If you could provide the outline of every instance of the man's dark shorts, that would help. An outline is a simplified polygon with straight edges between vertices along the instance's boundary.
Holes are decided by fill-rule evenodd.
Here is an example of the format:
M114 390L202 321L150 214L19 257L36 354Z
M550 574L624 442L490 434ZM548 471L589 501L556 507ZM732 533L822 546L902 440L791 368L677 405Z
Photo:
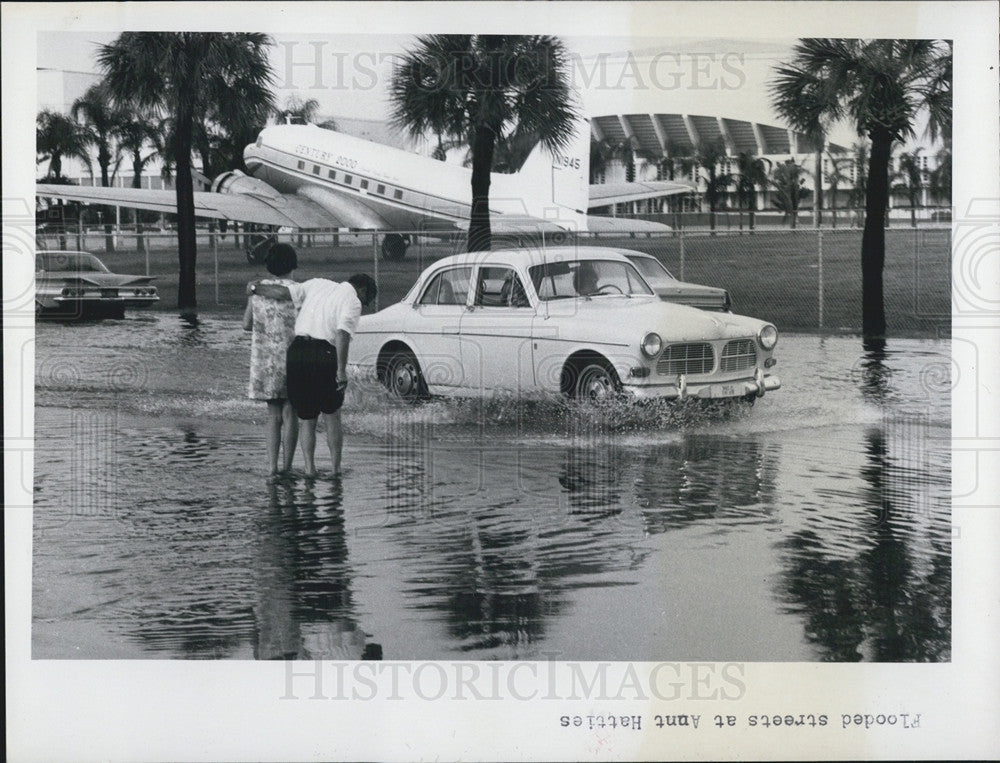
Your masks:
M337 391L337 353L334 345L322 340L297 335L289 346L286 365L288 398L299 419L316 419L320 413L330 414L339 410L344 402L344 390Z

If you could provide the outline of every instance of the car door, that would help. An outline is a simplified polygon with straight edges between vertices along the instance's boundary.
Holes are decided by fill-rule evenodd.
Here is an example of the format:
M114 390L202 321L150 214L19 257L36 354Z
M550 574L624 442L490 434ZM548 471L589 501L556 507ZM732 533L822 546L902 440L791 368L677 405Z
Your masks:
M406 334L414 349L425 380L429 387L437 387L439 392L469 385L464 372L459 341L460 322L466 310L473 270L473 266L456 266L441 270L431 276L416 301L414 319L406 329Z
M532 389L535 383L532 359L532 325L536 310L530 295L516 269L507 265L482 264L477 268L471 304L462 316L460 328L462 363L467 382L473 390L482 393L498 390L517 391Z

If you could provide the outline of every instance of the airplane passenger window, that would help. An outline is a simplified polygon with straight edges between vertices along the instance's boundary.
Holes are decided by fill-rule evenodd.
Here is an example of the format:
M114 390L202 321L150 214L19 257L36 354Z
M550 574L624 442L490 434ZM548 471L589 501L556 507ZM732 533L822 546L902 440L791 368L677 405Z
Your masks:
M353 181L353 176L351 175L345 175L344 178L344 182L350 185Z
M329 170L328 175L330 180L336 180L337 174L335 170Z
M312 171L314 175L319 175L321 170L320 166L318 165L313 165L313 169Z
M369 181L364 179L360 181L360 187L363 189L368 189L369 185Z
M394 198L400 201L403 197L403 193L401 190L397 189L395 190L394 191Z
M298 161L297 164L297 169L302 170L304 170L305 166L305 165L304 161Z
M385 195L385 187L382 183L377 186L376 192L381 195Z

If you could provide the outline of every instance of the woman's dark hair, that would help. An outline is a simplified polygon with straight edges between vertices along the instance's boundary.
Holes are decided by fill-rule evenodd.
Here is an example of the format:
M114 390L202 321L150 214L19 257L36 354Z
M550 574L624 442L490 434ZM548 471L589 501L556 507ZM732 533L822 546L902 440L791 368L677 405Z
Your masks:
M351 275L347 281L359 291L364 290L365 296L358 295L364 305L370 304L376 297L378 291L376 282L370 275L362 273Z
M272 246L265 257L265 265L268 271L272 274L279 277L286 275L297 268L297 257L295 249L291 245L284 243L279 243Z

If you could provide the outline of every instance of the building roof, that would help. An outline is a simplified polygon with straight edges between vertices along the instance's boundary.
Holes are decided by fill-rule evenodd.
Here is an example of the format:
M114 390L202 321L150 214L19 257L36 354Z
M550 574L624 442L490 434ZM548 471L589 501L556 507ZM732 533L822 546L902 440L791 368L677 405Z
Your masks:
M697 143L709 143L721 140L731 156L744 152L760 155L813 153L815 149L813 142L803 133L774 125L740 118L677 113L633 113L629 114L607 114L591 118L591 132L597 140L606 139L615 144L631 139L641 152L654 156L666 154L681 155L693 155Z

